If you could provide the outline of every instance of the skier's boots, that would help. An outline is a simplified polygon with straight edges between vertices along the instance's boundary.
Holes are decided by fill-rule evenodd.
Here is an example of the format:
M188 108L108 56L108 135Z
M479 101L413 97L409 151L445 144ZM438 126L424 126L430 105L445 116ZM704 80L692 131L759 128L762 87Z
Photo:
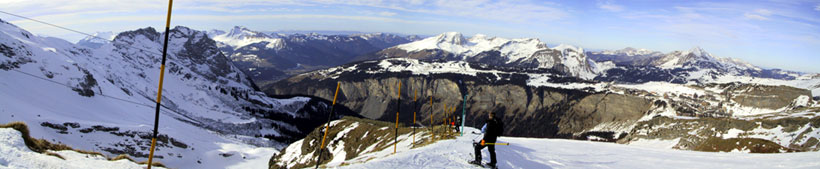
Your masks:
M487 165L486 163L486 168L494 169L498 169L497 168L496 164L492 163L488 163Z
M480 161L470 161L467 163L472 164L480 166L483 166Z

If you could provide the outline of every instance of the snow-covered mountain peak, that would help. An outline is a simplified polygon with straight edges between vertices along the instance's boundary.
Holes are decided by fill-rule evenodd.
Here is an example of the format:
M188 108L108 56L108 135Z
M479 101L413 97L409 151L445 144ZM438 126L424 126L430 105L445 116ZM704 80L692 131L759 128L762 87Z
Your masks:
M106 32L97 32L92 35L94 36L88 36L80 40L76 43L78 45L87 47L92 48L98 48L104 44L106 44L110 42L110 41L114 39L116 34L110 31Z
M228 37L233 37L238 39L255 38L273 38L269 35L261 32L253 31L245 27L241 26L235 26L234 28L229 31L224 35Z
M705 50L698 46L691 48L689 51L685 52L682 53L682 56L686 56L690 54L697 57L702 58L714 58L711 54L705 51Z
M487 40L487 35L481 34L476 34L470 38L469 41L485 40Z
M648 49L644 49L644 48L639 49L631 47L626 47L626 48L618 50L606 50L596 53L607 55L628 56L649 56L662 55L662 53L657 51L653 51Z
M393 37L396 35L381 33L364 33L360 34L354 34L350 36L359 37L366 40L370 40L371 38L378 37Z
M281 38L273 35L251 30L245 27L241 26L236 26L232 29L224 33L220 34L215 34L219 31L210 31L214 33L214 34L209 33L213 40L224 43L235 48L243 47L250 44L262 42L267 42L273 46L283 46L277 44L281 42Z
M564 44L560 44L552 48L550 49L552 49L561 51L565 53L569 52L584 53L584 52L583 48L571 45Z
M466 59L480 53L494 50L502 53L503 57L506 57L507 62L511 62L523 58L531 56L535 51L546 49L546 45L535 38L508 39L496 37L488 37L487 35L477 34L469 39L465 39L461 33L455 32L446 32L433 37L426 38L421 40L396 46L396 48L411 52L434 49L435 50L442 50L457 55L458 58Z
M448 32L440 34L434 37L435 38L437 43L442 44L462 45L466 42L467 42L461 33L457 32Z
M453 56L447 56L442 59L451 60L461 60L471 62L477 62L494 65L505 66L512 66L534 68L556 69L569 75L590 79L594 76L594 67L584 54L584 49L576 46L562 44L553 48L548 48L545 43L536 38L524 38L510 39L495 37L490 37L480 34L475 35L468 40L464 40L462 34L455 32L448 32L439 35L410 43L400 45L395 47L408 53L437 51L441 51L453 54ZM441 59L440 55L434 54L422 54L431 59ZM388 54L382 56L395 57Z

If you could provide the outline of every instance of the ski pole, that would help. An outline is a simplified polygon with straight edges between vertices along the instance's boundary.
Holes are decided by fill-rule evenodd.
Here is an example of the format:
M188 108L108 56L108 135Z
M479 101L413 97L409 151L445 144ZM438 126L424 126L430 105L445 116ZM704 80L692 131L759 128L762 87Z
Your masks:
M488 143L483 141L485 140L482 140L480 144L483 146L486 145L509 145L509 143Z

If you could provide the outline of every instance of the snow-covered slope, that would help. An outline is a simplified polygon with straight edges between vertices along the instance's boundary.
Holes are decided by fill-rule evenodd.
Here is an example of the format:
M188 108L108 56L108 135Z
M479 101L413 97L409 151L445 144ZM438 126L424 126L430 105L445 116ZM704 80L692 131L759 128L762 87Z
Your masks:
M57 151L49 151L60 156L59 157L35 152L29 149L25 144L20 132L14 129L8 128L0 128L0 157L0 168L38 168L42 169L97 168L141 169L147 165L139 165L126 159L111 161L101 156L84 154L69 150ZM155 167L156 168L164 168L162 167Z
M499 142L511 143L509 146L496 146L496 150L499 168L521 168L525 169L534 168L813 168L820 167L820 163L815 159L820 153L816 152L800 153L766 154L723 153L684 151L680 150L661 149L639 146L615 144L611 143L555 139L520 138L514 137L500 137ZM466 163L473 158L472 142L481 135L469 134L479 130L468 127L464 136L457 136L456 139L438 141L429 145L410 149L410 144L400 144L401 148L396 154L388 153L370 153L328 164L327 167L350 168L370 168L374 169L389 168L483 168ZM485 148L482 153L484 163L489 163L489 154Z
M113 41L93 50L60 39L38 37L9 23L0 21L0 77L7 80L0 81L0 122L23 121L30 125L32 136L64 143L78 149L98 151L110 156L128 154L141 161L147 158L153 120L163 34L151 28L147 28L120 33ZM169 46L159 127L160 136L155 160L174 168L224 168L253 159L266 160L266 156L289 142L299 138L315 126L313 118L326 118L327 103L304 97L274 99L257 90L252 81L230 62L217 48L214 41L206 37L205 33L177 26L170 33Z

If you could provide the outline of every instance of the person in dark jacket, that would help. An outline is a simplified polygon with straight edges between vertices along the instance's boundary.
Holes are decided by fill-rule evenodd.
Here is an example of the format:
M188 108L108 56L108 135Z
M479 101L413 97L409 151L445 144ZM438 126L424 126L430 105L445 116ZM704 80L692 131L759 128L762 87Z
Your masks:
M459 133L460 131L459 125L463 122L461 122L461 119L462 121L461 116L456 115L455 118L454 126L456 133Z
M480 165L482 164L480 162L482 158L481 155L481 150L485 147L487 147L490 155L491 163L486 164L494 169L497 163L495 149L495 145L492 145L496 143L497 137L501 136L503 129L503 123L497 118L496 118L494 113L490 112L487 120L483 127L482 126L481 132L484 133L484 136L480 143L474 143L475 153L475 160L469 163ZM485 144L487 143L493 143L493 144Z

